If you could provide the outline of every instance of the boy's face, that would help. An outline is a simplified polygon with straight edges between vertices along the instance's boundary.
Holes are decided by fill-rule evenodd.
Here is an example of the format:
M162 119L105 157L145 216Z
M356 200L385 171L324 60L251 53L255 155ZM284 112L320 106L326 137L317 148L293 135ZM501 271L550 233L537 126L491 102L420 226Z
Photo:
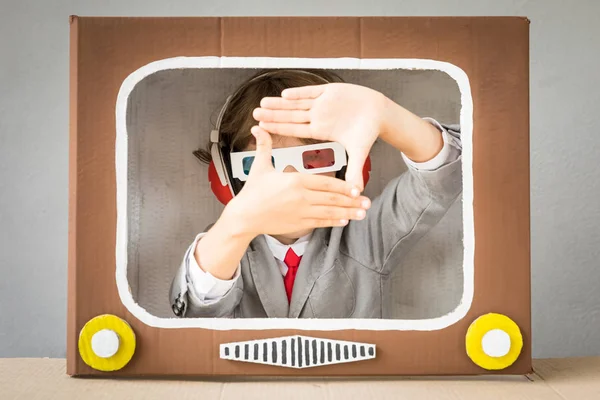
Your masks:
M272 149L302 146L307 143L302 142L299 138L272 134ZM287 241L293 241L312 232L314 229L307 229L280 235L276 235L279 240L284 239ZM250 143L244 151L253 151L257 149L255 143ZM288 165L283 172L299 172L292 166ZM337 172L333 171L319 174L320 175L335 177Z

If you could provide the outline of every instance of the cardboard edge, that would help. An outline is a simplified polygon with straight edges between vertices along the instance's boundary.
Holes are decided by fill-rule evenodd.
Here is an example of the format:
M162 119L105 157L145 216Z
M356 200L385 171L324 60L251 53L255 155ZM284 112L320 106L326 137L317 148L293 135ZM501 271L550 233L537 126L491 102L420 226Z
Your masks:
M526 173L527 187L530 189L523 195L527 196L527 214L529 217L526 222L528 235L528 239L526 244L528 257L528 272L527 276L528 282L528 291L527 295L528 303L528 313L527 326L523 328L529 334L524 336L524 345L528 347L529 351L528 364L528 374L534 374L533 365L532 339L533 335L532 328L532 280L531 247L531 109L530 68L531 64L530 57L531 52L530 39L530 20L526 17L520 17L520 21L524 23L522 35L526 44L524 48L524 59L523 72L526 82L528 83L524 94L527 98L528 109L527 116L527 139L526 160L523 161L527 164Z
M67 285L68 289L67 302L67 333L66 337L67 357L66 374L71 375L77 374L77 327L76 270L77 264L76 253L77 231L76 227L77 207L77 179L78 175L77 150L77 141L78 133L77 129L78 97L78 42L79 25L77 16L71 15L69 19L70 28L69 61L69 169L68 184L69 188L68 199L68 260Z
M74 371L73 375L77 375L78 373L84 375L87 373L87 368L83 362L79 358L77 354L77 347L73 347L74 351L74 359L76 366L80 371ZM523 22L525 22L524 20L520 19L516 25L517 25L523 28L526 26ZM76 113L72 114L72 118L71 123L73 120L76 125L77 121L78 123ZM70 76L71 81L76 85L77 83L77 77ZM71 138L71 140L75 140L77 131L75 127L75 132ZM74 18L73 23L75 26L77 23L77 18ZM72 146L76 146L76 142L71 142ZM69 208L69 215L71 215L71 208ZM77 172L74 172L74 176L77 177ZM78 332L74 332L73 335L76 336ZM77 113L77 106L75 106L75 110ZM77 95L77 90L74 91L76 97L76 93ZM73 291L73 295L77 294ZM68 251L71 252L71 247ZM74 270L72 274L75 274ZM84 271L80 271L81 274ZM70 61L73 63L73 60ZM77 61L74 62L77 64ZM68 225L71 227L71 224ZM530 340L527 341L530 343ZM82 26L86 26L86 24ZM528 366L524 366L525 368ZM72 250L75 251L75 249Z

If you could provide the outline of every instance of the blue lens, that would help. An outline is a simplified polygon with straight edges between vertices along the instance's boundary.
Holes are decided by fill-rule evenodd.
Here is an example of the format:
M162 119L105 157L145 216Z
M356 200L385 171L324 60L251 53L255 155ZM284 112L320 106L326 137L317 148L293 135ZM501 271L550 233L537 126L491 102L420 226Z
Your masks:
M244 174L247 175L249 174L251 166L254 160L254 156L249 156L251 157L247 157L243 158L242 163Z
M255 157L253 156L247 156L249 157L244 157L242 160L243 171L245 175L249 175L251 167ZM271 158L273 166L275 165L274 159L273 155Z

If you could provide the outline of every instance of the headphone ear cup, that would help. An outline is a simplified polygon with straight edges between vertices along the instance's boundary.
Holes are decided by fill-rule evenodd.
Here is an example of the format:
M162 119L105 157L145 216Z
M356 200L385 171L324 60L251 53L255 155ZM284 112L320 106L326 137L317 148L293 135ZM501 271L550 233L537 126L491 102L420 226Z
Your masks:
M212 192L221 203L225 205L233 198L231 191L228 185L222 186L213 161L211 161L209 165L208 172L208 178Z

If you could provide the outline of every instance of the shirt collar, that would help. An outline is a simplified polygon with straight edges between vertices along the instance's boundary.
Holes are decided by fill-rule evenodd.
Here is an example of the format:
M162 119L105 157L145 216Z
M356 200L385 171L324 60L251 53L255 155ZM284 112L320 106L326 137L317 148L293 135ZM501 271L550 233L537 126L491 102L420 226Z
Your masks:
M266 239L268 245L275 258L276 258L283 262L286 254L289 248L291 247L296 255L301 256L303 255L305 251L312 234L312 232L308 234L297 239L297 241L290 245L283 244L273 237L269 235L264 235Z

